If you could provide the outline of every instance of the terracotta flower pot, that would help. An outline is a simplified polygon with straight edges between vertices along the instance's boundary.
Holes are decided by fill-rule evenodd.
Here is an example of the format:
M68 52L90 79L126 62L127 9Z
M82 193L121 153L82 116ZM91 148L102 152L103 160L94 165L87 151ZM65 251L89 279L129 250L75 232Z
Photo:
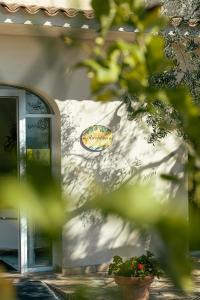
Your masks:
M118 285L122 292L122 294L123 300L148 300L149 298L149 292L150 286L152 283L154 279L154 277L148 276L144 278L134 277L127 277L115 276L115 281Z

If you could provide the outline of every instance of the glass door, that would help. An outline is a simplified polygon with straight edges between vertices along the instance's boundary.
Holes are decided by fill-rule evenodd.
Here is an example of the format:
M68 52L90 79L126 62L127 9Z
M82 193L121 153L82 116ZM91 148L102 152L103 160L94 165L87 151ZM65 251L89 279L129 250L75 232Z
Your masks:
M0 176L5 176L9 175L18 176L20 180L25 181L28 175L29 166L31 162L41 162L46 165L47 173L51 176L52 159L51 144L51 134L53 115L50 109L44 101L39 97L33 94L20 89L15 89L10 87L6 88L0 87ZM52 269L52 243L36 224L32 224L28 219L25 211L17 212L8 207L4 211L0 211L0 262L3 261L5 266L14 268L23 273L30 271L44 271Z
M16 97L0 97L0 177L11 176L17 176L18 171L17 152L17 102ZM15 271L20 269L19 264L19 213L15 210L7 207L0 211L0 262L7 271Z
M51 128L52 116L48 107L40 98L27 93L26 96L26 173L28 177L32 170L32 166L38 166L38 174L30 174L33 176L41 177L37 184L37 188L42 189L43 181L43 176L47 179L51 174L51 133L50 135ZM28 221L28 266L29 270L37 270L41 269L45 270L45 268L51 268L52 264L52 242L44 232L35 224Z

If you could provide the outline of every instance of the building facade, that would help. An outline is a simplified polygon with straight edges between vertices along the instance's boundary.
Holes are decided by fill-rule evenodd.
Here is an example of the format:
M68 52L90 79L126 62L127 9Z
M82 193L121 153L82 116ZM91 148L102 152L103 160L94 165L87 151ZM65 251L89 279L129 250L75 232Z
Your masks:
M170 172L183 175L183 163L186 158L179 139L170 135L161 144L153 145L147 142L149 132L145 122L128 121L126 109L118 99L104 104L95 101L91 94L89 80L84 70L71 68L89 54L81 47L69 47L66 43L66 37L75 36L88 50L93 47L98 27L88 3L81 0L82 6L76 6L69 1L62 0L54 1L46 0L41 2L34 0L21 1L17 4L11 1L0 2L0 110L1 119L5 117L5 125L0 132L1 140L9 134L9 128L15 127L19 155L16 159L16 166L19 176L25 171L20 159L24 154L32 156L43 155L48 158L53 173L59 179L63 193L68 193L73 197L76 208L87 197L88 187L95 182L99 182L109 189L115 188L121 183L135 179L146 181L153 178L157 180L157 188L159 193L164 187L169 195L179 193L182 200L181 205L186 216L188 208L187 197L183 190L165 186L159 179L159 174ZM112 217L104 219L92 212L83 212L67 222L63 229L60 245L51 245L42 237L35 234L34 225L29 229L27 218L12 211L2 211L0 221L0 255L2 260L21 272L50 270L58 266L67 274L91 271L103 271L105 266L115 254L129 256L143 252L151 246L151 238L141 234L119 219ZM112 144L103 151L96 152L83 146L80 141L84 130L97 125L107 128L112 134ZM119 28L108 35L108 43L119 37L132 40L133 33L125 28ZM46 246L51 248L48 257L42 252ZM186 30L190 27L185 22ZM1 145L0 153L5 146ZM173 23L178 20L173 18Z

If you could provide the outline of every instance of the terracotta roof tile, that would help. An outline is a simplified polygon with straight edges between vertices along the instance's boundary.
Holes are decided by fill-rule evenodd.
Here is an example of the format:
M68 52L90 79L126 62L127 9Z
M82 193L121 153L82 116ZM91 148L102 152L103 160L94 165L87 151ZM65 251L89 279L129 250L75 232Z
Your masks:
M4 2L0 2L0 7L4 9L6 11L10 13L15 13L19 11L25 11L26 13L34 15L40 12L42 12L48 16L52 17L57 15L61 13L62 14L66 16L71 18L75 17L80 14L82 14L85 18L89 19L93 19L94 18L94 14L93 10L81 10L70 8L64 8L48 7L33 5L26 5L14 3L15 4L9 4Z

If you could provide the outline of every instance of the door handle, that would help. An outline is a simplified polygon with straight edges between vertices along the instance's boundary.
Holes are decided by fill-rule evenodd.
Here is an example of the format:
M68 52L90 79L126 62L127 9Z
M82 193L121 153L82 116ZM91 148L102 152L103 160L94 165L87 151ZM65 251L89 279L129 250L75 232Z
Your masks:
M13 217L0 217L0 221L14 220L18 220L18 218L13 218L15 217L11 218Z

